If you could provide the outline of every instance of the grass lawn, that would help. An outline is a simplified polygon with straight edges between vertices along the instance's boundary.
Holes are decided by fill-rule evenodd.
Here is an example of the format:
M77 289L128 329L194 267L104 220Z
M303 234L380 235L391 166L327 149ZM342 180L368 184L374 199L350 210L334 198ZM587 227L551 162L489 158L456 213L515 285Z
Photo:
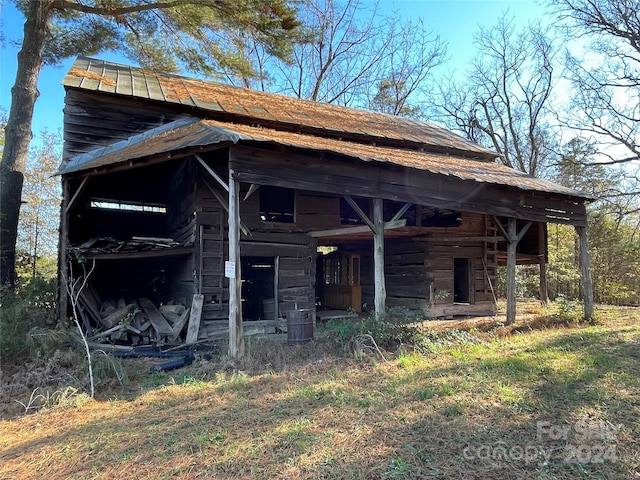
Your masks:
M554 326L552 313L532 315L510 328L458 322L454 331L437 321L427 327L432 343L419 352L406 348L393 353L372 351L358 358L339 349L329 337L292 348L272 341L250 341L246 360L234 369L222 359L196 361L190 368L149 375L140 360L124 360L125 388L103 388L97 400L74 394L55 399L57 405L26 414L7 408L0 424L0 478L13 479L211 479L243 478L314 479L394 479L439 478L496 479L640 478L640 310L612 308L598 311L599 325Z

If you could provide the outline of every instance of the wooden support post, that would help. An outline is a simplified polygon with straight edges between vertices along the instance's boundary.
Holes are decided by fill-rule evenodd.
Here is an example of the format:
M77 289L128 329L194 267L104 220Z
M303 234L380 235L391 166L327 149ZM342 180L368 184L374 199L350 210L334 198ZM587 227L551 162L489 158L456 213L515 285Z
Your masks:
M380 318L385 313L386 307L386 293L384 263L385 262L384 249L384 235L383 200L380 198L374 198L373 203L374 246L374 266L375 288L375 298L374 298L376 318Z
M274 316L273 320L278 320L279 316L279 307L278 303L279 295L279 282L280 260L280 256L276 256L274 262Z
M229 278L229 355L230 359L238 359L244 356L244 343L242 317L241 292L242 280L241 282L240 233L239 196L239 186L237 181L234 177L234 170L229 167L229 204L228 208L229 244L229 261L234 263L234 267L233 278Z
M59 240L58 265L58 303L57 308L59 321L63 323L67 320L68 312L68 293L66 283L69 279L67 260L68 228L68 212L70 201L70 186L68 180L62 180L62 199Z
M507 237L507 300L506 325L510 325L515 321L516 315L516 253L517 251L516 218L508 218Z
M546 247L547 243L546 228L546 224L542 222L538 222L538 244L539 282L539 297L542 304L545 305L549 304L548 289L547 270L546 265Z
M575 226L576 230L579 236L580 252L580 261L584 301L584 316L585 320L589 321L593 320L594 306L593 285L590 270L590 258L589 254L587 232L586 227L581 227Z

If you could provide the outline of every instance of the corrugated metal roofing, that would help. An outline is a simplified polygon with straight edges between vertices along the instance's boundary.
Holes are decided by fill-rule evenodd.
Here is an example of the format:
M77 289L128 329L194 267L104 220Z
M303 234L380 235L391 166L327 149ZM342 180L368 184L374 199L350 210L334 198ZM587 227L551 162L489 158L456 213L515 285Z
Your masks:
M284 129L294 130L298 127L317 130L336 136L356 135L377 144L404 142L413 142L417 147L455 150L467 156L490 161L498 155L494 152L438 126L432 124L380 113L315 102L216 83L150 71L86 57L79 57L62 82L67 87L146 99L161 102L192 107L207 112L207 116L225 115L224 122L234 116L245 118L238 123L264 124L272 127L277 123Z
M270 143L308 150L338 154L368 162L387 163L439 175L451 176L470 181L515 187L522 190L565 195L583 198L589 198L576 191L524 173L497 163L480 162L453 156L396 148L368 145L334 139L237 124L219 122L211 120L182 119L132 137L127 140L74 157L59 173L66 174L109 166L162 153L183 150L190 147L212 145L227 142L235 144L247 142Z

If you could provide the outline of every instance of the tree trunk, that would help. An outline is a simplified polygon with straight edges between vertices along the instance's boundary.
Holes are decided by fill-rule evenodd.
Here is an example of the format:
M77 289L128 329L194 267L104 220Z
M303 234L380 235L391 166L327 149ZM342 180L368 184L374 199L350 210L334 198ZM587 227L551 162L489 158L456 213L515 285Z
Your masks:
M18 54L16 79L12 91L11 107L5 130L5 142L0 171L0 284L13 287L15 283L15 252L25 166L30 141L32 136L31 127L35 102L39 95L37 83L42 63L42 50L47 32L47 24L52 0L41 0L28 3L22 48Z

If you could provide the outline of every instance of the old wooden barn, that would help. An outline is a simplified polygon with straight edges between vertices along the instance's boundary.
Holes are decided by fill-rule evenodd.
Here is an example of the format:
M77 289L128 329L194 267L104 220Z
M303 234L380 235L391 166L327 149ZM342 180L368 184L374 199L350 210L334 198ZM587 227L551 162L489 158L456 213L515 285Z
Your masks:
M188 314L175 305L194 306L187 341L206 338L222 324L231 326L232 343L241 348L243 320L275 320L295 309L363 311L399 306L421 310L432 316L494 314L494 289L498 264L508 264L509 278L508 320L515 316L515 264L546 262L546 223L574 224L582 241L587 310L590 314L585 202L589 199L577 192L497 164L495 153L437 126L383 114L323 104L150 71L81 56L65 78L63 193L61 236L61 279L68 281L86 274L89 282L78 303L87 324L115 325L138 310L145 311L158 337L184 341ZM68 316L69 293L61 288L61 316Z

